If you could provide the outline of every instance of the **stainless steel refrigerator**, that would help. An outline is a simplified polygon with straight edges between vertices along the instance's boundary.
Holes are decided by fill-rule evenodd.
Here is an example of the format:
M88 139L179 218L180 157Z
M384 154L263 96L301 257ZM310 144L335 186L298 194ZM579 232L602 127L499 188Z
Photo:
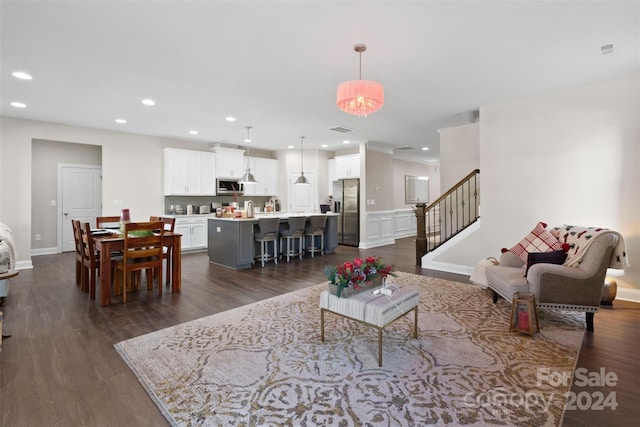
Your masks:
M338 244L354 246L359 246L359 179L341 179L333 182L333 203L334 201L333 211L338 214Z

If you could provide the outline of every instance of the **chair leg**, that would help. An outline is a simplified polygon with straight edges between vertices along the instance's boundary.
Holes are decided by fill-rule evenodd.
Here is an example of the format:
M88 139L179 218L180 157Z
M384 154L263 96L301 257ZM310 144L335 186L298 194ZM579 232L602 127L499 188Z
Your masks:
M171 252L172 250L170 246L167 251L166 258L166 284L168 288L171 284Z
M122 279L122 302L126 304L126 298L128 289L127 288L127 282L129 281L127 276L126 269L123 268L121 281Z
M273 240L274 256L274 262L277 266L278 262L277 254L278 252L278 244L277 239L275 239Z
M594 331L594 313L588 312L584 314L586 314L586 322L587 330L590 331Z
M76 284L79 288L81 285L82 269L83 267L82 262L76 260Z
M304 252L303 247L303 237L302 235L299 239L299 248L298 252L299 256L299 259L302 260Z
M95 300L96 296L96 269L92 269L90 273L89 290L90 298L91 300Z

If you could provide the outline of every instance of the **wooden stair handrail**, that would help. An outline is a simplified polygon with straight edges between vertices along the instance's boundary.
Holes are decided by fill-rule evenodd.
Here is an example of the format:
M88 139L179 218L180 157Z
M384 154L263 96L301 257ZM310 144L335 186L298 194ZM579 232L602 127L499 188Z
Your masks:
M427 211L433 206L440 202L457 190L461 186L469 180L475 175L480 173L480 169L475 169L453 186L446 192L433 202L429 204L426 208Z
M423 255L440 246L446 242L478 220L479 216L477 206L473 218L469 217L469 221L454 231L453 228L451 234L446 236L432 247L427 239L426 224L428 218L432 217L439 225L442 221L439 211L436 218L436 209L439 208L439 204L444 203L446 205L448 196L453 198L453 194L458 192L461 187L464 195L464 184L470 185L471 180L481 173L479 169L475 169L459 181L452 187L437 199L428 205L417 203L415 211L418 222L416 241L416 265L420 266L420 261ZM477 182L476 178L474 195L476 202L478 193ZM445 221L445 234L447 234L446 229L446 218ZM467 196L471 199L471 193Z

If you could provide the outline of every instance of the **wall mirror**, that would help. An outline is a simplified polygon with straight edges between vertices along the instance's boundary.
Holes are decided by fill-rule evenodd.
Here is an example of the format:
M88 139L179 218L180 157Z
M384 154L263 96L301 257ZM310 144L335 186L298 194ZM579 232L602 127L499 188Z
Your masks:
M428 177L405 175L405 204L415 204L419 202L428 204L429 200L429 186Z

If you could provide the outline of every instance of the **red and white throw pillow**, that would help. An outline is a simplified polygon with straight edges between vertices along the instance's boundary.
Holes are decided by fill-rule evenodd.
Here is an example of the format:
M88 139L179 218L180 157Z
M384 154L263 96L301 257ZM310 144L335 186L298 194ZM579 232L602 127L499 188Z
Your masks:
M532 231L513 247L509 249L503 249L502 252L511 251L519 257L526 263L528 256L529 252L546 252L560 250L564 250L563 246L556 237L551 234L546 228L546 224L542 222L539 222Z

